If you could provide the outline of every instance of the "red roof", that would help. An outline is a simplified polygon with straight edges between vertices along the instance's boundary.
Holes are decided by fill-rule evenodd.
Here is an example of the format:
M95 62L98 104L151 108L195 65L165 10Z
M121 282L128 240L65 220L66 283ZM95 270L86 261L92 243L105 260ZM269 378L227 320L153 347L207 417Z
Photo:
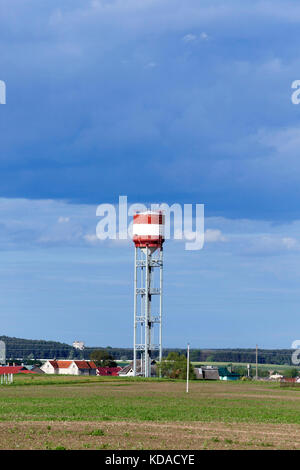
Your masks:
M50 360L49 362L54 368L58 368L58 366L57 361L53 360Z
M91 369L97 369L97 368L96 364L92 361L88 362L88 363Z
M67 368L74 362L80 370L81 369L96 369L96 365L93 361L75 360L65 360L67 361L59 360L51 360L50 363L54 368L61 368L59 369Z
M107 367L98 367L97 370L97 375L104 376L118 376L118 372L123 368L119 367L111 367L105 366Z
M35 373L35 372L27 370L24 366L0 366L0 375L7 374L27 373Z
M74 360L75 363L79 369L96 369L96 366L94 362L90 361L80 361Z
M59 360L54 362L58 363L57 364L57 367L61 369L66 368L67 368L71 365L73 361L71 360L65 361Z
M23 370L19 372L22 373L29 374L27 373L32 374L37 374L37 372L30 370Z

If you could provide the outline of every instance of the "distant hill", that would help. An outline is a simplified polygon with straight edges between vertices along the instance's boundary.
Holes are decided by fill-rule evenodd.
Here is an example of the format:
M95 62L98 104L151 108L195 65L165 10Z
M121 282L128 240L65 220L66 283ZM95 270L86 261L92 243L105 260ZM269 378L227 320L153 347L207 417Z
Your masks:
M62 343L54 341L36 340L31 340L4 336L0 336L0 340L4 341L6 344L6 355L7 359L48 358L61 358L61 359L69 357L69 356L74 348L66 343Z
M113 357L118 360L133 360L133 348L87 347L81 351L68 344L55 341L35 340L31 340L4 336L0 336L0 339L6 343L6 356L8 360L19 359L25 360L34 359L89 359L91 352L96 349L107 349ZM196 362L232 362L255 363L255 349L190 349L190 360ZM288 349L273 349L275 350L258 349L258 362L261 364L271 364L290 365L292 350ZM186 349L174 348L175 349L168 348L163 351L164 357L171 351L176 351L182 353L186 353Z
M92 351L96 349L106 349L117 359L132 359L132 349L118 348L88 347L81 351L68 344L55 341L37 340L33 340L4 336L0 336L0 340L4 341L6 345L6 356L7 360L15 360L50 359L89 359Z

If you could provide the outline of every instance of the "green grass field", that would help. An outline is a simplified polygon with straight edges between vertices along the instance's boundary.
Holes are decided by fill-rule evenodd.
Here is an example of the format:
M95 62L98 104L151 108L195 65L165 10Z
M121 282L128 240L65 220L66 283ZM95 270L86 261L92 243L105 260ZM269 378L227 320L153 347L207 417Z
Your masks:
M184 442L189 443L184 437L184 430L188 427L195 432L201 426L206 426L208 435L213 434L214 442L213 447L220 448L226 447L220 436L229 430L233 436L238 426L242 427L239 435L247 429L247 433L256 436L257 430L266 427L266 436L277 426L283 435L278 446L289 436L291 426L298 436L300 448L300 389L283 389L278 383L252 382L194 381L190 383L190 392L186 394L184 381L174 381L162 379L151 379L108 377L38 376L18 374L13 385L0 385L0 449L10 445L1 433L8 435L9 429L15 429L15 435L25 427L38 430L40 425L49 434L46 423L51 423L52 429L59 433L67 425L79 434L76 441L74 434L73 448L80 444L82 426L89 427L90 432L96 431L87 438L94 442L98 431L102 444L113 445L114 441L117 448L122 448L129 439L132 449L136 443L131 431L125 440L127 427L137 426L141 430L140 441L145 448L152 448L149 426L155 425L160 431L164 448L176 448ZM35 434L30 443L37 448L44 448ZM165 426L174 428L166 441L163 430ZM198 448L205 440L202 432L201 439L194 444ZM109 429L117 429L108 440ZM241 447L241 442L232 440L232 436L227 439L238 442L236 449ZM21 448L26 448L26 441L21 443ZM227 447L235 448L234 444L227 443ZM102 429L105 424L104 434L97 430ZM121 431L123 440L118 435ZM119 438L116 442L116 432ZM65 440L61 445L65 446Z
M93 419L99 421L116 419L121 420L162 421L193 421L254 422L300 423L300 390L282 389L278 383L250 382L193 381L190 385L190 394L185 394L185 381L174 381L162 379L118 378L104 377L40 376L20 375L15 376L14 385L1 385L0 390L0 420L85 420ZM294 400L286 399L291 396Z

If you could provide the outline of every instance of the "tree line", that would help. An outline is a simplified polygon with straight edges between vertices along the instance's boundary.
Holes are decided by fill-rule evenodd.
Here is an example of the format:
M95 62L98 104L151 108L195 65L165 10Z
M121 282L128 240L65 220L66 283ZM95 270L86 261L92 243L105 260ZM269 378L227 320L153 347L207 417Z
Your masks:
M90 359L90 356L93 351L108 351L113 360L133 360L133 352L132 348L113 348L109 346L103 347L88 347L81 351L68 344L54 341L36 340L30 340L4 336L0 336L0 340L3 340L6 344L6 356L8 360L17 359L29 360L40 359ZM235 362L240 362L254 364L256 359L256 354L255 349L247 349L237 348L235 349L190 349L190 358L191 362L226 362L230 363ZM291 365L291 360L292 350L288 349L272 349L274 350L258 349L258 364L268 364ZM180 354L186 354L186 350L181 348L169 348L163 350L163 357L167 357L170 352L174 352ZM158 359L155 354L152 359Z

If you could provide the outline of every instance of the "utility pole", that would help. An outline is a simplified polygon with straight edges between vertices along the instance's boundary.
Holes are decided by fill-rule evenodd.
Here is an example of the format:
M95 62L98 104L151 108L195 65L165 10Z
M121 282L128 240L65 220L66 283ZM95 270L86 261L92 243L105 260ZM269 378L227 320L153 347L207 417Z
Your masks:
M186 389L186 393L190 392L189 391L189 344L188 342L187 349L187 376Z
M258 380L258 346L256 343L256 380Z

